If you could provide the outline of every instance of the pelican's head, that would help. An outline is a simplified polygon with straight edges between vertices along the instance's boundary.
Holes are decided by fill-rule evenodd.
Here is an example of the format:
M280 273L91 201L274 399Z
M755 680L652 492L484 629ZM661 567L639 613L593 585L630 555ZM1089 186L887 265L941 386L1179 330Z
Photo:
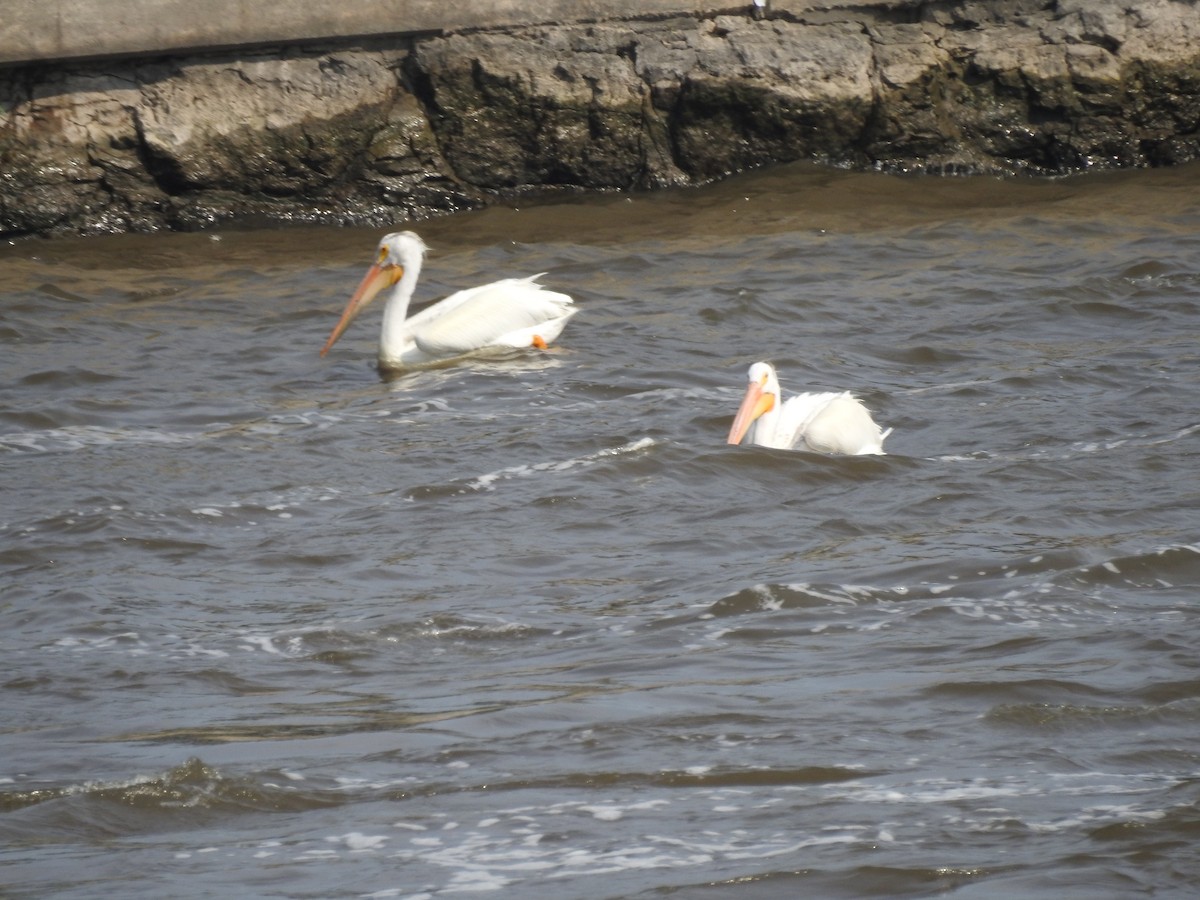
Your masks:
M761 416L779 408L781 400L779 384L774 368L767 362L756 362L749 368L747 389L733 422L727 440L728 444L739 444L752 426Z
M410 231L387 234L379 241L375 261L364 276L320 353L323 357L347 328L351 321L377 297L380 292L397 284L406 272L410 270L414 273L419 270L427 246L418 235Z
M388 264L397 265L403 267L411 267L415 262L419 263L423 258L428 247L417 234L411 231L390 233L380 240L377 250L377 264L381 266Z

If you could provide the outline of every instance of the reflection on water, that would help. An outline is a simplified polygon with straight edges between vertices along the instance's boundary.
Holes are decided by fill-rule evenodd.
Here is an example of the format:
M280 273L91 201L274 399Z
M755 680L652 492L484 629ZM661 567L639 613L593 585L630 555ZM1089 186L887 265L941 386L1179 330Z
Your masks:
M379 231L306 229L19 242L2 249L0 457L6 724L0 735L1 882L31 897L289 895L409 897L489 889L549 896L708 895L730 884L768 896L1123 896L1144 891L1186 896L1200 873L1189 849L1197 823L1195 599L1200 563L1195 524L1200 226L1196 167L1045 181L881 177L797 166L700 190L590 199L430 221L418 229L431 247L417 300L494 278L538 272L582 305L552 353L520 352L383 377L373 368L379 316L366 313L326 360L316 355L374 248ZM853 390L894 430L884 458L835 458L724 445L749 362L770 359L790 389Z

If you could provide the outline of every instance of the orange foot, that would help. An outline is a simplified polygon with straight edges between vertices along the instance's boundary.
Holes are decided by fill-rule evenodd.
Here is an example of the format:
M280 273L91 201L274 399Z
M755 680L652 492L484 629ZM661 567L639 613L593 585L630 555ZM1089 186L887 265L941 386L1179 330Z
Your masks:
M532 346L541 350L546 350L548 345L544 339L539 335L535 335L532 340Z

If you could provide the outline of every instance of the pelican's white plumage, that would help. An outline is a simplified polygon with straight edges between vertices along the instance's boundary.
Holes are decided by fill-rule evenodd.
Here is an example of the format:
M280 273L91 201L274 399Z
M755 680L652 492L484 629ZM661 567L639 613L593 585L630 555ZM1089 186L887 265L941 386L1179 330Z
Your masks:
M398 232L383 237L378 245L377 258L360 283L320 354L325 355L355 317L384 291L387 295L379 348L379 366L385 369L397 369L434 362L491 348L544 348L557 338L576 309L570 296L545 289L535 281L540 275L502 280L456 292L408 318L407 313L427 247L414 232Z
M883 441L891 431L880 429L860 400L847 392L805 393L783 400L775 369L769 363L757 362L750 367L748 374L749 383L742 402L736 414L727 439L729 444L748 443L771 448L810 450L821 453L854 455L883 454Z

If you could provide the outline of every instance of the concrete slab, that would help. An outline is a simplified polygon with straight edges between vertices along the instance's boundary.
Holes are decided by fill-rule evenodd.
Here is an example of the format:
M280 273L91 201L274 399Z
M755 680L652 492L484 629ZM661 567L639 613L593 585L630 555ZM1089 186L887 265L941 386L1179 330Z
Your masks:
M502 0L448 3L443 0L351 0L303 3L290 0L29 0L5 0L0 15L0 65L191 52L224 48L315 42L331 39L446 32L550 23L567 23L727 12L752 14L756 5L770 4L777 10L793 14L809 10L872 6L892 7L913 5L913 0L737 0L700 2L681 0L540 0L536 3Z

